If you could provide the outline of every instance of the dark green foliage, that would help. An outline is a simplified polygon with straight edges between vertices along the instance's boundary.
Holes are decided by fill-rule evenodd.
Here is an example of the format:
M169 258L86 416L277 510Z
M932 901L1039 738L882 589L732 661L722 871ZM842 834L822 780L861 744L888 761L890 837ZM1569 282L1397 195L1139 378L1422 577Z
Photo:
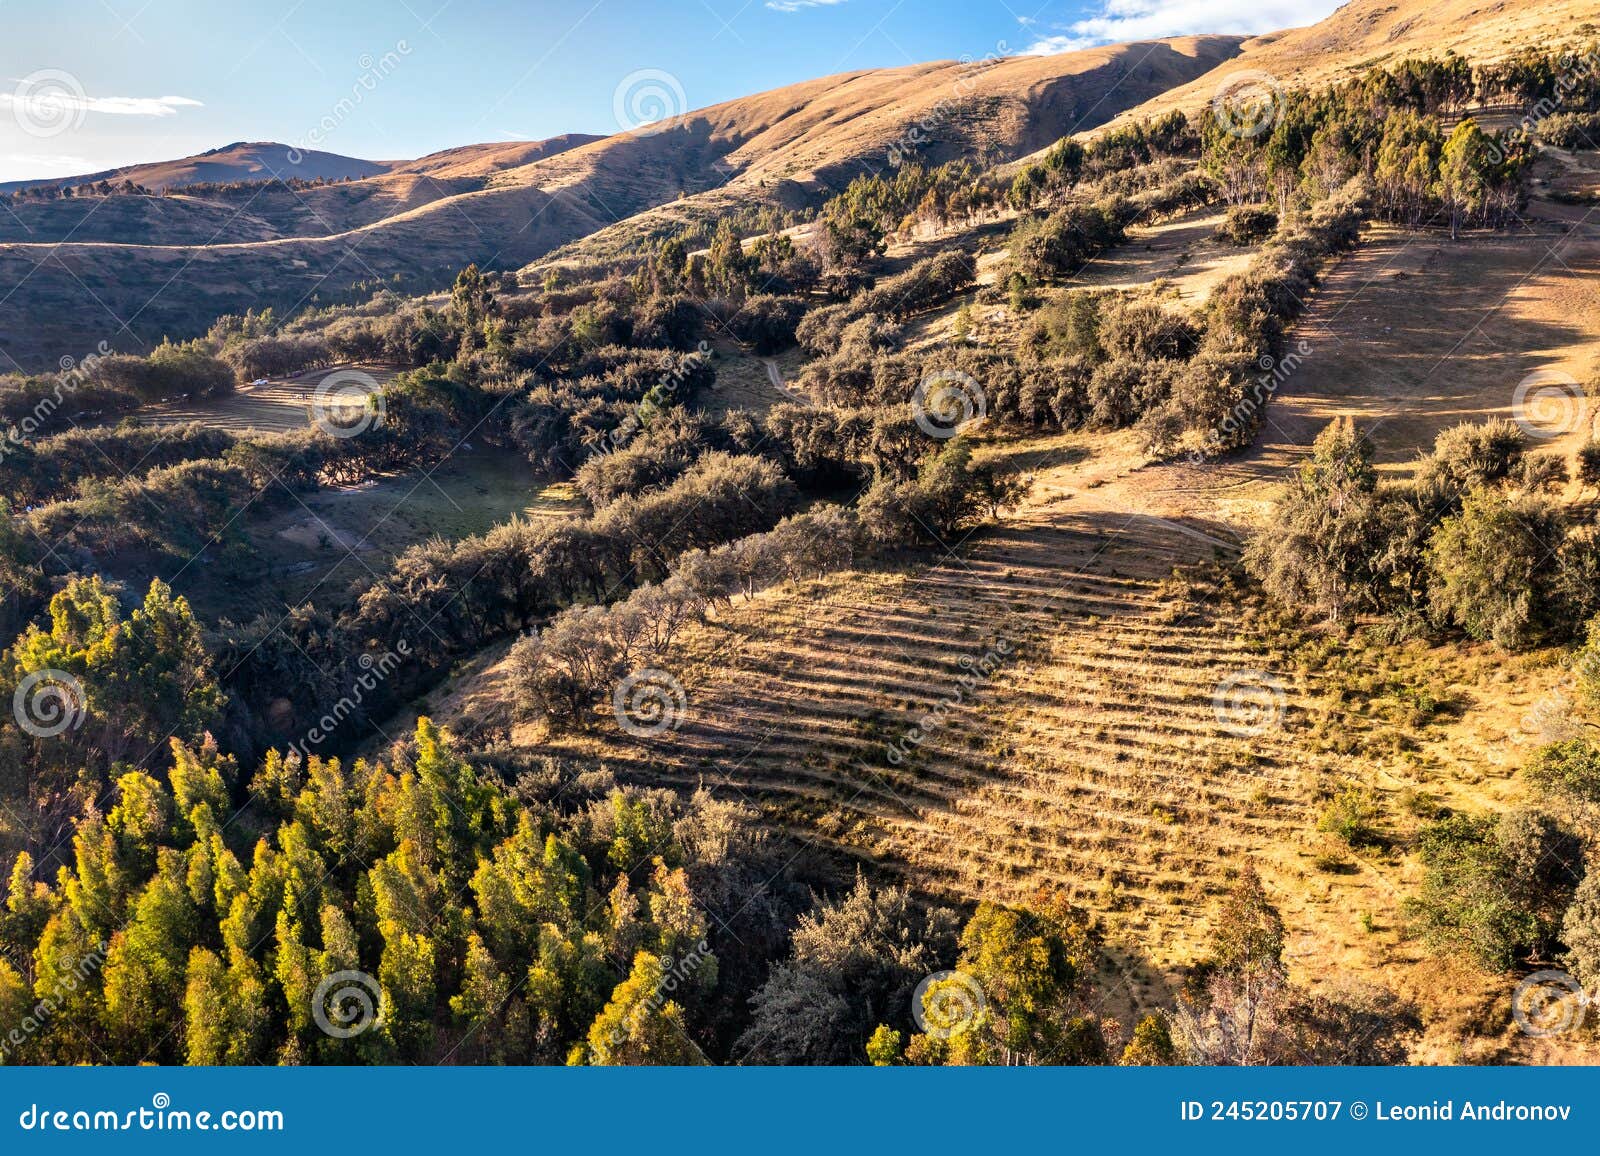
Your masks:
M1379 562L1383 529L1371 445L1348 418L1331 424L1314 441L1310 459L1299 469L1286 495L1274 507L1268 525L1252 538L1245 556L1246 564L1267 591L1282 603L1323 614L1332 620L1382 606L1386 590Z
M1537 123L1537 133L1540 139L1549 144L1568 149L1594 149L1600 137L1600 113L1559 113L1546 117Z
M0 489L21 505L33 505L66 495L75 486L87 481L117 478L130 474L174 466L188 461L223 457L238 439L224 430L197 424L157 427L139 425L130 420L112 428L91 430L75 428L55 436L19 442L0 461Z
M806 303L803 298L763 294L747 297L737 311L726 323L726 327L741 341L750 345L757 354L764 355L775 353L791 347L796 341L796 327L806 312Z
M1491 641L1508 650L1526 647L1571 628L1558 618L1557 592L1561 563L1554 552L1565 536L1564 517L1550 502L1530 495L1508 495L1480 487L1469 491L1458 513L1443 520L1431 537L1425 555L1429 576L1430 603L1437 618L1456 623L1471 637Z
M724 899L752 874L786 892L781 868L747 831L752 815L706 797L610 790L569 793L557 811L533 784L516 794L458 757L445 736L424 718L401 759L389 766L271 755L255 781L273 807L248 825L221 824L217 805L230 806L232 767L211 748L179 748L172 789L138 772L122 776L109 813L79 822L70 863L51 883L34 880L34 861L23 855L12 869L0 932L18 967L0 963L0 998L7 1008L48 1000L51 1012L4 1054L6 1062L315 1063L436 1062L560 1063L580 1041L588 1062L682 1062L718 1039L721 939L701 905L699 890ZM332 989L350 995L358 983L372 1002L347 1039L318 1027L342 1022L325 981L338 973L364 973ZM646 958L663 968L644 992L628 988ZM768 950L773 939L761 919L741 925ZM649 1036L652 1024L671 1033L639 1051L627 1043Z
M1269 236L1276 230L1278 222L1277 214L1271 207L1259 205L1237 205L1230 207L1220 232L1234 244L1242 246L1250 245Z
M874 889L858 876L854 889L837 901L820 903L795 929L790 957L774 965L763 987L752 997L750 1024L733 1052L741 1062L861 1064L867 1059L866 1047L875 1025L892 1022L909 1026L911 997L918 983L951 959L955 949L955 923L945 911L923 909L901 888Z
M1121 242L1124 238L1123 230L1132 217L1127 203L1118 197L1082 205L1069 205L1047 216L1027 218L1017 226L1012 238L1012 256L1018 269L1030 279L1047 281L1063 278L1075 272L1089 259L1107 247Z
M1504 816L1453 815L1424 829L1419 842L1424 875L1417 894L1406 903L1412 929L1435 950L1468 958L1488 969L1504 970L1531 954L1545 950L1557 938L1562 913L1582 873L1581 849L1547 817L1533 812L1513 812Z
M863 531L869 540L883 547L908 543L926 543L950 547L981 522L1019 501L1026 490L1026 480L999 473L987 464L973 465L968 444L958 437L936 455L924 460L915 480L898 482L881 477L861 499L860 514Z
M1437 626L1450 625L1509 650L1571 639L1597 608L1595 578L1600 575L1600 539L1589 527L1571 526L1564 511L1539 492L1564 475L1541 455L1525 455L1525 435L1510 421L1457 425L1439 433L1433 453L1419 461L1413 482L1378 487L1365 438L1347 421L1331 425L1317 438L1311 458L1245 554L1247 566L1280 603L1297 611L1314 610L1336 621L1353 613L1427 614Z
M1574 738L1547 745L1538 750L1523 771L1531 788L1551 801L1581 808L1600 808L1600 748L1588 739Z

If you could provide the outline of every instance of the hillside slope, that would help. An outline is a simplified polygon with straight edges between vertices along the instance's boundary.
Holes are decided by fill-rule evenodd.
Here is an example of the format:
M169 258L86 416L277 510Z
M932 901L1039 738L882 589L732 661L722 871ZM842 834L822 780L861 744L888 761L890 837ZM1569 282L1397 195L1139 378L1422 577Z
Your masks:
M126 180L157 192L171 188L204 182L223 183L274 179L327 180L363 179L390 171L391 163L363 160L315 150L298 150L277 142L238 142L177 160L131 165L81 175L0 183L0 194L27 188L80 186L105 181L116 184Z
M1503 0L1433 0L1427 4L1390 0L1350 0L1324 20L1307 27L1268 34L1245 41L1238 56L1212 72L1171 89L1139 107L1124 111L1112 124L1179 109L1191 112L1212 100L1221 84L1242 71L1264 72L1285 88L1333 83L1359 74L1370 66L1412 56L1444 56L1450 52L1473 61L1499 59L1528 44L1551 37L1592 36L1600 22L1600 8L1591 0L1557 0L1535 6Z
M124 349L147 348L165 335L191 336L220 313L256 306L296 307L352 284L400 275L444 282L469 261L510 269L649 209L706 193L708 210L730 198L771 197L792 204L816 200L860 171L882 169L892 146L934 161L984 149L996 160L1021 155L1212 69L1237 51L1237 37L1193 37L1106 47L1052 57L908 66L825 78L687 113L665 132L620 134L574 147L502 169L540 151L522 142L435 155L383 177L294 195L326 228L314 236L294 228L273 238L220 234L199 245L193 223L180 240L124 246L95 241L0 243L0 282L10 287L0 325L0 350L21 366L38 368L107 340ZM426 181L379 219L341 220L341 201L375 186L394 192L400 180ZM431 196L460 175L473 183ZM258 209L259 204L240 206L243 226Z
M1464 811L1504 810L1523 799L1524 718L1562 677L1546 655L1508 656L1484 645L1450 643L1345 648L1286 626L1231 585L1226 573L1243 541L1326 422L1347 414L1373 430L1386 466L1399 471L1448 424L1511 415L1515 381L1531 365L1562 363L1581 374L1600 366L1600 314L1592 306L1600 227L1533 222L1523 234L1457 243L1380 226L1330 274L1295 333L1310 349L1273 404L1257 447L1222 465L1153 464L1129 434L1068 433L987 447L1034 472L1030 498L991 530L925 566L839 575L766 591L733 606L691 637L672 673L687 690L680 728L642 740L614 730L554 736L535 723L513 727L514 742L603 762L631 782L712 789L757 807L773 828L950 900L1025 899L1043 884L1062 887L1106 922L1113 970L1101 979L1118 1014L1143 1013L1171 999L1184 966L1203 956L1210 913L1239 862L1257 864L1291 927L1288 961L1306 983L1381 982L1425 1008L1428 1058L1529 1059L1535 1044L1510 1027L1510 983L1436 957L1403 931L1415 866L1390 851L1352 851L1318 833L1318 813L1341 782L1368 786L1399 846L1421 823L1407 801L1428 797ZM462 728L511 726L507 665L496 651L428 711ZM1593 413L1548 447L1569 458L1592 430ZM1407 703L1424 691L1451 705L1419 721ZM1593 1056L1583 1041L1563 1041L1565 1061ZM1136 233L1125 251L1134 260L1153 230Z

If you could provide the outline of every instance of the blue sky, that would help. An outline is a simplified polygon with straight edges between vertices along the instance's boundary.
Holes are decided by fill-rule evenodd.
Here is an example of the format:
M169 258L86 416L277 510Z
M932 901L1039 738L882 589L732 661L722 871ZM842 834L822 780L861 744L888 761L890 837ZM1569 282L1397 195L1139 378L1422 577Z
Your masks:
M713 0L212 0L0 0L0 181L66 175L129 163L178 157L239 140L272 140L373 159L409 158L454 145L582 132L613 133L635 94L648 109L652 95L693 108L830 73L966 56L1064 50L1093 44L1201 31L1257 32L1314 22L1336 7L1335 0Z

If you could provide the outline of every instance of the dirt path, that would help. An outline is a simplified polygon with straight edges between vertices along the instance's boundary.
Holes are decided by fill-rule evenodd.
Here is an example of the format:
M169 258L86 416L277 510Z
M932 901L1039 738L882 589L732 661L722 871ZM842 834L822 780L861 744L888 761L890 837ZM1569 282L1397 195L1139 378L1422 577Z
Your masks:
M304 371L295 375L242 385L228 397L167 403L139 411L139 418L155 423L179 423L198 422L239 433L254 432L279 433L305 429L313 420L312 408L320 385L333 374L359 374L342 380L331 400L339 403L347 392L367 386L368 382L381 388L402 371L394 366L345 364Z
M808 397L788 385L777 362L770 358L762 358L761 362L765 368L769 381L773 388L785 397L789 401L800 406L809 406L813 404Z
M1253 249L1234 245L1216 236L1226 214L1222 209L1207 207L1153 226L1139 226L1128 229L1128 241L1095 258L1073 278L1073 287L1128 290L1144 288L1158 281L1170 282L1180 301L1190 308L1203 304L1215 283L1245 267L1255 254Z

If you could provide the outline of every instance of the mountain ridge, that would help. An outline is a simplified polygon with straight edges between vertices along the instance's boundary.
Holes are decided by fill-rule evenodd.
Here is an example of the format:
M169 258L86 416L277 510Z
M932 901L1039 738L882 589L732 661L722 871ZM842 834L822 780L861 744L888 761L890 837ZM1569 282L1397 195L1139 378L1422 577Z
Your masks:
M40 368L105 341L133 351L198 333L218 314L266 304L290 310L359 282L445 283L468 262L510 270L646 212L709 194L705 207L756 198L769 203L817 203L857 172L883 169L893 148L932 164L985 148L997 159L1024 154L1079 127L1088 127L1237 55L1241 37L1206 36L1108 46L1055 56L936 62L821 78L684 113L664 129L591 139L574 134L548 142L469 146L391 165L381 176L284 194L277 225L260 217L266 203L251 196L251 236L206 235L204 223L187 221L164 236L165 218L152 219L137 243L85 239L72 221L0 233L0 280L23 288L0 325L0 354L23 368ZM11 319L27 312L36 320L25 328Z

